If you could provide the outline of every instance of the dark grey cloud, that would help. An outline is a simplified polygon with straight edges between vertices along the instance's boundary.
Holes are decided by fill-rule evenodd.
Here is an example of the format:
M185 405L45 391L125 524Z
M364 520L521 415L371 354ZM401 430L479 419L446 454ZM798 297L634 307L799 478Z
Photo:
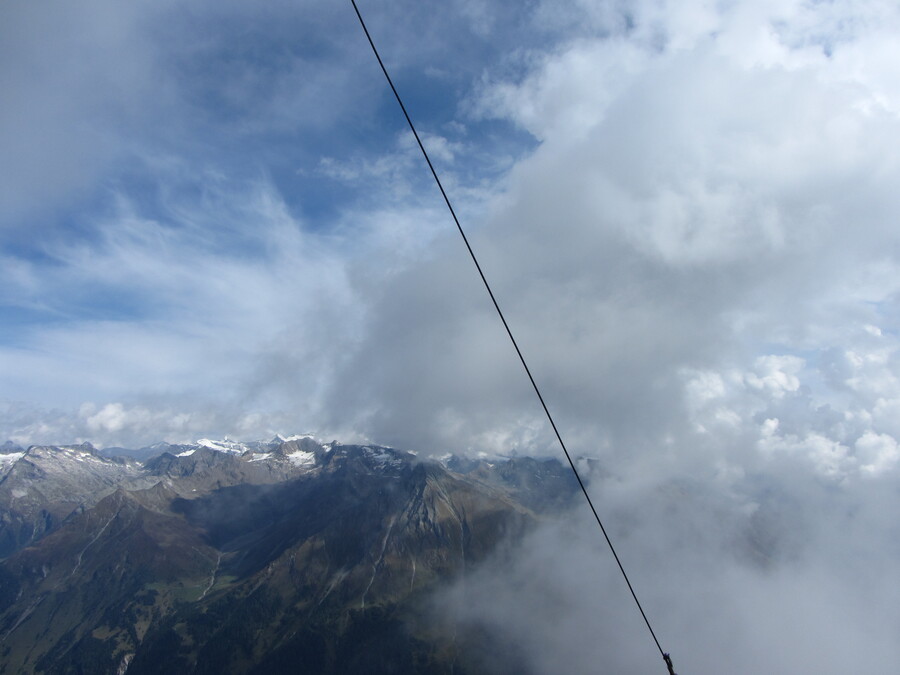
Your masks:
M140 4L113 8L109 3L98 1L76 7L63 1L40 7L24 2L6 3L2 10L3 33L0 75L4 82L6 103L0 116L0 138L5 149L0 190L0 222L6 228L33 222L30 217L35 210L42 218L59 215L59 209L76 205L102 172L120 154L122 139L117 137L125 118L141 117L147 108L166 96L165 84L154 80L155 71L153 50L138 28L152 11Z

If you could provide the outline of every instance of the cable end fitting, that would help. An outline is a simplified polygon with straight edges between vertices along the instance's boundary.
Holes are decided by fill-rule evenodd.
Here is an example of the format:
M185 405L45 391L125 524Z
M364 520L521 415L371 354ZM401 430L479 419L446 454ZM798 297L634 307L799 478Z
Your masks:
M667 666L669 675L677 675L674 670L673 664L670 656L668 653L664 653L663 658Z

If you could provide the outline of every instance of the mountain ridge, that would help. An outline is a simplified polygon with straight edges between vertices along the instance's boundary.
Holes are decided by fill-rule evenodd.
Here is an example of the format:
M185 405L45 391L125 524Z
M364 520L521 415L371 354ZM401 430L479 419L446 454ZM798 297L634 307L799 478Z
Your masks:
M439 586L452 582L528 531L548 513L563 508L575 492L564 466L554 460L476 461L457 466L378 445L325 444L305 435L249 444L214 442L158 447L163 452L143 462L105 457L90 446L31 446L0 479L0 493L33 508L18 510L21 524L55 508L53 521L6 539L17 545L0 560L0 672L184 673L297 672L285 664L303 662L315 672L469 672L454 630L436 624L428 600ZM59 506L51 499L80 480L86 481Z

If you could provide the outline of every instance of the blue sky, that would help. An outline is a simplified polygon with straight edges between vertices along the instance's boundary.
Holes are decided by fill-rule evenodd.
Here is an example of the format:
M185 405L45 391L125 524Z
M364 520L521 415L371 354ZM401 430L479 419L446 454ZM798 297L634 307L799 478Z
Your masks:
M895 526L881 514L895 512L900 430L898 339L900 172L900 12L891 2L584 0L371 2L360 5L573 452L598 457L616 479L604 494L607 509L639 514L657 508L660 519L634 517L634 541L666 541L672 531L729 556L709 582L722 593L736 580L754 589L716 620L723 624L778 612L777 597L805 585L801 569L822 578L824 608L806 607L816 617L871 603L884 625L897 625L884 597L852 575L853 564L827 522L841 523L884 586L896 582ZM308 431L346 440L366 439L424 452L555 453L551 436L347 2L192 3L91 1L76 4L7 2L0 9L0 148L0 383L0 436L25 443L145 444L225 435L246 439ZM898 655L876 626L847 619L814 626L833 638L823 652L804 642L798 659L819 672L878 672ZM780 521L769 576L742 566L723 521L748 531ZM753 665L764 643L769 672L802 672L779 635L749 631L735 648ZM561 634L530 635L546 656L591 660L596 642L579 651ZM667 494L700 496L682 507L710 528L708 538L669 521ZM698 569L675 542L678 578L647 574L687 589L701 588ZM712 672L728 650L716 646L685 672ZM547 581L563 601L578 604L578 593ZM713 610L681 596L699 615Z
M82 440L130 445L205 435L265 435L305 428L442 451L458 447L546 451L551 444L480 291L404 123L348 7L319 2L271 3L263 10L236 3L136 3L123 8L99 0L77 8L60 4L53 12L14 2L4 8L3 75L10 93L0 129L6 148L0 214L4 276L0 357L4 365L5 435L25 442ZM730 4L470 2L446 4L376 3L363 7L386 59L521 336L575 432L610 449L689 433L691 378L752 371L769 357L805 354L798 373L815 409L837 401L874 415L872 405L900 397L826 377L822 359L867 360L874 329L889 354L895 348L896 156L889 141L897 131L892 10L877 3ZM849 448L863 432L894 434L886 421L834 437ZM123 410L103 423L95 414Z
M265 341L288 329L292 309L321 284L340 284L341 269L369 256L373 238L403 236L399 248L422 247L437 225L430 223L394 235L366 219L392 218L391 210L433 209L433 191L351 13L324 3L274 4L261 11L227 3L207 3L188 10L173 3L144 3L121 9L103 2L48 11L15 3L5 9L6 74L12 85L2 132L9 148L2 213L4 262L9 280L3 295L3 344L12 363L6 388L13 401L51 407L183 393L186 381L191 394L222 401L214 381L230 366L195 358L204 341L182 336L232 331L230 322L258 324L247 329ZM446 10L444 18L408 4L379 7L371 22L387 44L402 44L389 59L426 136L434 141L438 165L453 161L459 179L475 189L495 182L533 142L509 123L464 114L465 101L500 46L495 34L481 34L481 22ZM106 359L85 343L143 333L158 330L158 340L123 349L113 374L98 362ZM268 306L246 317L222 317L235 294L260 291L266 299L245 298L249 304ZM262 346L251 337L221 348L251 359ZM149 356L170 363L158 384L142 364ZM72 359L62 343L71 339L92 354ZM293 284L275 268L294 264L299 270ZM517 16L510 4L490 11ZM451 147L473 149L451 160ZM212 312L207 295L215 295L221 311ZM317 424L304 418L286 424ZM317 265L336 269L318 274ZM185 382L171 384L172 373Z

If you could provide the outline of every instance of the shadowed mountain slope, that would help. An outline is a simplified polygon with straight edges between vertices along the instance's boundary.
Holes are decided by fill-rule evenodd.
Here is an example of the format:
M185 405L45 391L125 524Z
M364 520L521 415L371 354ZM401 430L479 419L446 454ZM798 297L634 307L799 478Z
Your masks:
M0 563L0 673L155 673L338 672L465 673L464 651L451 627L443 626L431 603L432 593L525 532L539 517L539 507L566 501L549 497L551 491L571 488L550 465L521 463L502 474L489 465L468 467L478 476L453 472L440 463L378 446L321 445L305 439L233 454L201 447L166 453L146 463L139 479L157 481L151 489L117 489L90 506L82 503L55 531Z

